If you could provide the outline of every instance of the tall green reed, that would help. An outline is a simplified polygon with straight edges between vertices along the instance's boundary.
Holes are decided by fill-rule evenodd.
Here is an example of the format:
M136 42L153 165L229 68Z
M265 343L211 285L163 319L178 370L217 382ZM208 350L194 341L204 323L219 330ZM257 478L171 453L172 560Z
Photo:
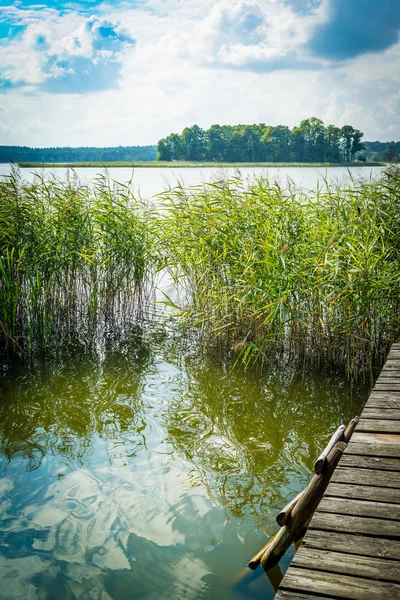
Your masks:
M400 173L394 169L386 171L378 181L353 181L348 187L326 183L311 194L262 179L249 186L239 177L185 190L179 187L162 195L165 217L160 242L168 265L176 277L182 277L190 292L191 304L180 313L187 323L199 327L205 343L216 348L224 355L231 353L247 364L275 355L299 359L317 365L323 362L344 365L348 374L353 376L370 371L382 361L390 343L398 339L400 332L399 300L400 296Z
M152 291L153 253L151 232L147 222L147 207L133 196L130 186L117 184L104 175L98 177L93 186L82 185L73 174L65 180L36 177L32 183L25 183L16 169L0 184L0 352L24 354L43 350L71 335L81 335L89 339L99 328L142 316Z

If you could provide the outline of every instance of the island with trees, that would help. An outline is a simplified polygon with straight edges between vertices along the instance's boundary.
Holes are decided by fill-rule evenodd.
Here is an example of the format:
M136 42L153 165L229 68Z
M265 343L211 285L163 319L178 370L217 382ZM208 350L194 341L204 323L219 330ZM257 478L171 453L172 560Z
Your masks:
M349 124L340 128L334 125L325 126L321 119L313 117L303 120L299 125L291 129L285 125L270 126L263 123L250 125L213 125L205 131L197 125L186 127L180 135L173 133L158 142L157 148L159 161L207 161L244 163L267 163L271 162L282 163L292 162L299 163L312 163L325 162L332 163L353 162L359 152L365 150L362 143L363 133Z

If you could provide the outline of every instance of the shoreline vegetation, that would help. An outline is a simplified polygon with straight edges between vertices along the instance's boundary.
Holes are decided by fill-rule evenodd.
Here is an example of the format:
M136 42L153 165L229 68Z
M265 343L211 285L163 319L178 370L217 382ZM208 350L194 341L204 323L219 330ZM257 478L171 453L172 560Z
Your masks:
M378 180L354 179L350 185L334 186L327 181L313 192L282 187L263 177L248 186L241 176L187 190L180 186L159 196L165 200L165 217L163 223L163 245L168 264L177 278L183 277L192 303L177 313L188 326L200 328L205 346L215 349L220 357L230 356L246 366L282 357L319 367L323 365L336 365L344 368L349 377L357 377L360 373L372 379L374 370L382 365L391 343L400 337L400 169L392 167L383 172Z
M254 163L250 162L236 163L225 162L221 163L204 161L200 162L192 161L153 161L131 162L118 161L116 162L94 162L72 163L49 163L27 162L18 162L19 168L34 168L38 169L47 168L116 168L199 168L249 168L253 167L270 168L285 168L289 167L298 168L303 168L307 167L311 168L352 167L362 167L383 166L387 163L374 161L367 162L361 161L333 163L320 162L310 163L283 162L279 163L275 162L262 162Z
M76 175L62 179L37 176L32 182L25 182L17 169L0 183L0 357L27 359L59 348L74 335L89 346L94 334L133 323L143 324L146 313L153 308L154 277L166 269L187 295L184 304L165 298L185 332L197 332L203 348L217 354L222 362L247 366L283 358L315 366L339 365L349 377L370 376L382 364L389 346L400 337L400 169L391 166L374 181L355 177L351 184L333 185L327 180L313 192L281 186L264 176L250 183L238 172L234 176L222 175L219 180L188 188L179 185L158 195L157 206L148 206L135 197L129 185L118 184L104 175L97 178L93 187L81 183Z

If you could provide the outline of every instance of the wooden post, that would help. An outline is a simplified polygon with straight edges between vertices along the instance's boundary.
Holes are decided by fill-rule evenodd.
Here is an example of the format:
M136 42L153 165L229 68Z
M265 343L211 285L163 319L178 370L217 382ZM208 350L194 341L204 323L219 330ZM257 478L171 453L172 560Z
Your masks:
M332 436L328 444L315 463L314 467L314 471L316 474L320 474L324 467L325 462L329 453L336 443L340 441L343 437L344 433L346 429L345 425L341 425Z
M359 420L359 417L357 416L350 421L345 430L342 437L343 441L347 443L349 442L351 438L355 428Z
M249 566L254 569L260 564L267 570L275 566L294 540L304 528L306 523L310 520L320 501L327 487L333 472L346 446L345 442L337 442L328 455L322 473L314 476L310 483L293 508L289 517L287 524L280 529L277 534L265 547L259 562L252 560ZM258 559L258 555L254 558Z
M284 507L278 514L276 518L277 523L281 527L285 525L294 507L297 503L300 498L305 492L307 488L306 488L301 492Z

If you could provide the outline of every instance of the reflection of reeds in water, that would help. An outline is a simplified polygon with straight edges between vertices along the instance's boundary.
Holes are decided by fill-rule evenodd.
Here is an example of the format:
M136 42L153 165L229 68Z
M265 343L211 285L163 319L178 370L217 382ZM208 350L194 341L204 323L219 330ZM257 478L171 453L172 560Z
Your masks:
M61 342L65 337L79 333L87 338L104 324L111 325L121 319L128 320L142 314L150 291L150 244L146 219L146 208L132 196L130 187L112 184L106 177L99 177L90 189L71 177L63 181L55 178L46 180L36 177L33 183L24 183L16 170L0 184L0 351L24 353L35 350L43 351L54 341Z
M163 244L172 270L187 281L193 301L191 310L182 311L182 317L202 328L205 340L225 353L229 351L247 364L275 353L303 359L317 365L323 362L344 365L349 376L372 371L373 366L381 362L391 342L397 340L400 333L399 307L400 287L399 251L400 229L400 171L391 169L375 182L352 182L351 186L336 187L327 183L313 194L282 187L265 179L246 187L240 177L186 190L180 187L164 194L167 215L164 227Z

